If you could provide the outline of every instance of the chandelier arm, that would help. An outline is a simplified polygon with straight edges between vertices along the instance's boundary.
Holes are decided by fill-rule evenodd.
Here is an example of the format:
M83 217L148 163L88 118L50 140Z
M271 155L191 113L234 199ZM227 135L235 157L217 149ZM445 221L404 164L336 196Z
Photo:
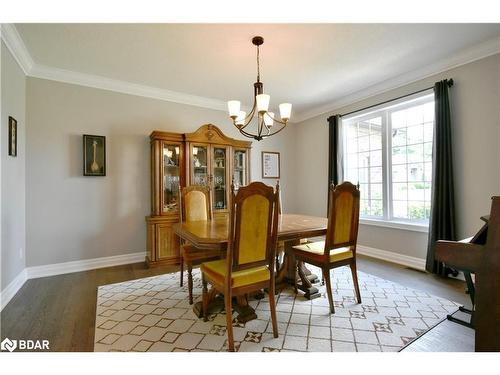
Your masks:
M287 125L288 121L279 120L275 117L272 117L269 113L267 110L265 114L274 121L281 124L286 125Z
M259 137L261 137L264 126L264 115L263 115L259 117Z
M242 135L243 135L249 138L255 139L256 136L243 130L241 131L240 131Z
M243 126L239 129L243 129L248 126L251 122L254 116L255 111L256 107L256 97L254 94L253 99L253 104L252 109L249 114L245 117Z
M255 114L255 111L257 107L256 106L255 100L254 98L254 103L252 109L249 114L245 119L245 121L249 120L249 121L245 126L252 120Z
M246 117L244 121L244 125L240 128L243 129L249 125L251 123L254 116L255 110L256 108L255 103L251 111L247 117Z
M280 129L268 135L270 136L274 135L282 131L282 130L286 128L286 127L284 124Z

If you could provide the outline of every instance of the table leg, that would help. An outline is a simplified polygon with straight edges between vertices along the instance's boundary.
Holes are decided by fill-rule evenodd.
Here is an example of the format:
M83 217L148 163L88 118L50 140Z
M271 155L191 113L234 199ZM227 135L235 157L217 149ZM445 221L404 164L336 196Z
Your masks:
M278 271L276 277L276 290L280 290L288 286L295 284L295 280L299 280L303 283L298 285L299 289L305 292L305 298L311 299L319 297L318 289L311 285L312 283L316 283L320 281L317 275L313 274L305 265L302 261L300 265L300 270L297 266L292 247L299 244L300 240L293 240L284 242L284 255L283 262L280 269Z
M249 321L257 318L256 312L248 303L247 296L238 296L233 299L233 307L236 312L238 312L237 320L242 323L245 323ZM211 287L208 293L208 315L222 312L224 309L224 299L223 295L218 293L215 288ZM201 301L197 302L193 305L193 311L198 318L203 318L203 305ZM259 297L258 293L255 297Z
M306 272L307 269L302 261L299 261L297 265L297 269L299 277L300 277L301 283L296 286L305 293L304 296L307 299L314 299L320 297L321 295L319 292L318 288L314 287L311 282Z
M216 288L211 287L211 288L208 292L208 314L212 314L221 312L224 308L224 300L223 296L217 294ZM203 305L201 301L197 302L193 305L193 311L198 318L203 318Z
M236 299L236 303L234 306L234 310L238 313L237 320L242 323L245 323L249 321L257 318L257 316L254 309L248 304L248 300L247 295L243 295L241 296L237 296Z

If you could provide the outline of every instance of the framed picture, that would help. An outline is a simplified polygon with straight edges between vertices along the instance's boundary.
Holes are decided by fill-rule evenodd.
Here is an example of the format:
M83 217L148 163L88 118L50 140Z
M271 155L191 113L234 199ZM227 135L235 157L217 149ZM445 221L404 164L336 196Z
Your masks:
M17 120L10 116L9 117L9 123L8 121L9 127L8 137L9 143L8 152L10 156L16 157L17 155Z
M83 135L83 176L106 176L106 149L105 136L89 135Z
M262 178L280 178L280 152L272 152L262 151Z

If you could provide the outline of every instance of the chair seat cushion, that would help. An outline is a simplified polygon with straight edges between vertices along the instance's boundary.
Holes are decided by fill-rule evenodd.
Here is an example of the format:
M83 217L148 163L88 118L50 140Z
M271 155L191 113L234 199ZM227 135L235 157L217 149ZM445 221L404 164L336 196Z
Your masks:
M221 252L219 249L211 249L207 250L203 249L199 249L189 244L181 246L182 259L186 262L201 262L210 260L220 258Z
M298 254L307 257L307 254L313 254L317 256L322 256L324 253L325 241L320 241L318 242L314 242L307 244L295 246L293 248ZM330 250L330 263L336 262L351 258L353 257L353 253L348 246L340 248Z
M240 271L232 272L232 287L237 288L270 280L270 272L267 266L262 266ZM226 270L226 259L202 263L200 270L216 282L220 284L223 284L225 280Z

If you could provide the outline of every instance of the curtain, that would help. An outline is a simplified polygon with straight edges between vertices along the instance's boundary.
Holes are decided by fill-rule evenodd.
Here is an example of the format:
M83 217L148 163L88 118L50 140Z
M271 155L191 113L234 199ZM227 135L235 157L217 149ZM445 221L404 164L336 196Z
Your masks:
M329 143L328 166L328 187L332 184L337 185L341 179L340 177L341 173L339 166L339 150L341 141L340 138L340 132L339 128L340 124L340 115L333 115L328 118L329 130Z
M431 208L429 224L428 249L426 263L426 270L433 273L445 275L451 272L442 263L435 260L435 242L438 240L456 240L455 217L454 181L453 172L452 149L451 121L448 88L453 84L453 80L444 80L435 83L434 89L435 99L435 123L433 149L433 166Z

